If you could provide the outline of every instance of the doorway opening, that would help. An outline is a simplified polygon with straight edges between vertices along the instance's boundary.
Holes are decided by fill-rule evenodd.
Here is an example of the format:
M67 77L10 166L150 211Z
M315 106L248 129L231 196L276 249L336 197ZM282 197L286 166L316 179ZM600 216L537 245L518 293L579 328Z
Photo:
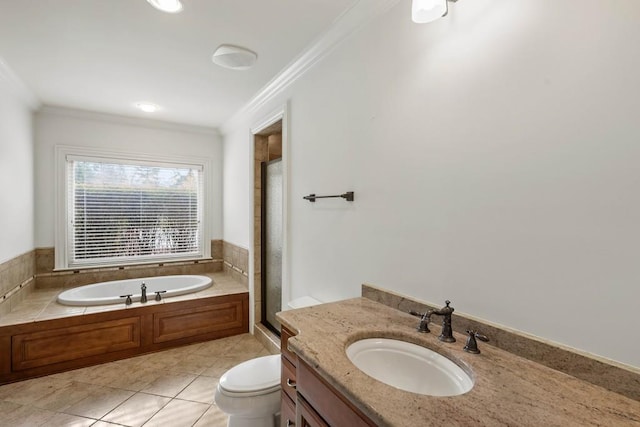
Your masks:
M254 134L254 260L255 318L266 327L280 336L280 325L274 314L281 310L282 292L283 216L283 191L282 134L282 120L279 120Z

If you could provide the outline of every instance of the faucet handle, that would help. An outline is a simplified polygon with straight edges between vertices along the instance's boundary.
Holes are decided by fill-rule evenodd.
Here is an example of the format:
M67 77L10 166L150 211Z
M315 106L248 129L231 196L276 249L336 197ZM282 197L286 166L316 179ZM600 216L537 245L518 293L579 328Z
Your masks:
M454 312L456 310L452 307L450 307L451 300L446 300L445 303L445 307L442 307L440 310L441 314L450 314Z
M132 303L132 298L131 300L132 294L128 294L126 295L121 295L120 298L126 298L125 303L127 305L131 305Z
M424 333L428 333L431 331L428 327L432 313L428 311L424 313L421 313L411 310L410 309L409 314L418 317L422 318L421 319L418 326L416 328L418 332Z
M479 354L480 350L478 349L477 344L476 338L487 343L490 339L485 335L473 330L467 330L468 338L466 344L463 349L464 351L475 354Z
M165 290L161 291L155 291L156 297L155 295L155 300L157 301L161 301L162 297L161 298L161 294L168 292Z

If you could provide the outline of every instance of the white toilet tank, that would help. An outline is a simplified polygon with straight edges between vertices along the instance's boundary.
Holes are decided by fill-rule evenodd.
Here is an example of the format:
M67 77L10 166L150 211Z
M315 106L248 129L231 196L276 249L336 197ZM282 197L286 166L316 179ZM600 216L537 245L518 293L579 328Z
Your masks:
M289 309L296 309L306 307L314 306L322 303L322 302L310 296L305 296L291 300L288 304Z

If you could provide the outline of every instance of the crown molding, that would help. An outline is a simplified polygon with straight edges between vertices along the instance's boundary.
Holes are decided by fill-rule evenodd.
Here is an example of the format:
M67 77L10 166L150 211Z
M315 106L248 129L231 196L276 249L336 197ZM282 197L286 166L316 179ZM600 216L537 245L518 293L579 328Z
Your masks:
M18 99L23 102L32 110L36 110L41 106L41 102L39 99L11 68L5 60L0 56L0 86L3 86Z
M283 91L311 69L344 40L372 19L386 12L401 0L359 0L335 20L330 28L317 38L260 90L256 93L250 101L242 107L219 128L223 135L229 132Z
M215 128L177 123L151 119L127 116L77 109L66 107L50 105L44 105L37 112L38 115L51 115L75 118L85 120L90 120L125 125L174 131L220 136L220 132Z

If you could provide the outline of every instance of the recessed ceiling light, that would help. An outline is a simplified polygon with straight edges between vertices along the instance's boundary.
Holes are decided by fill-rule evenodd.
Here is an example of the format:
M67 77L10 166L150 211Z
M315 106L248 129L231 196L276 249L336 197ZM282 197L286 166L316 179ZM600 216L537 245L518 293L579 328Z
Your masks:
M146 113L151 113L156 112L159 108L159 106L155 104L147 102L137 102L136 104L135 102L135 107Z
M216 64L223 67L236 70L245 70L250 68L255 64L257 57L256 53L245 48L231 45L222 45L217 48L212 57L212 61Z
M147 0L148 4L149 3L157 9L169 13L177 13L182 11L183 7L180 0Z

